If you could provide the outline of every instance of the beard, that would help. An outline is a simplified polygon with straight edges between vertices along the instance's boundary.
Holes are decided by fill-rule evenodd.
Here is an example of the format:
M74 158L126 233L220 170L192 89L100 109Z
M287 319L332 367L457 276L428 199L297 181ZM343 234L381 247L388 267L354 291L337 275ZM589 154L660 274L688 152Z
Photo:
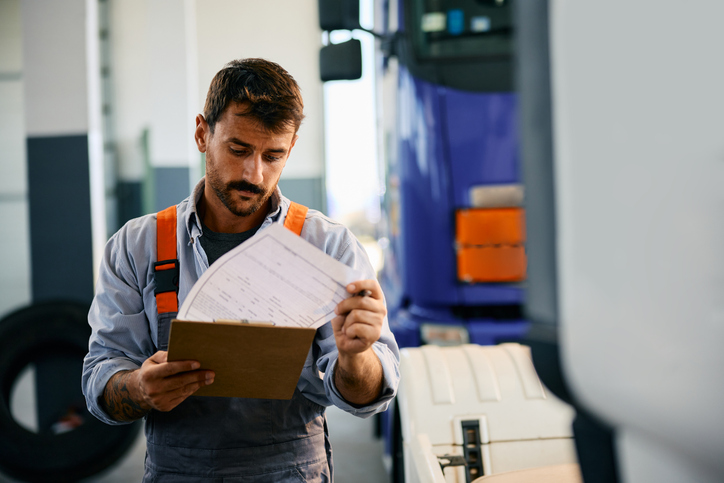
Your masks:
M224 184L219 177L212 159L207 151L207 171L206 176L210 186L223 205L233 214L240 217L247 217L257 212L269 199L274 191L273 187L267 190L262 186L255 185L244 180L234 181ZM242 205L245 200L240 200L237 191L247 191L258 195L248 200L246 206Z

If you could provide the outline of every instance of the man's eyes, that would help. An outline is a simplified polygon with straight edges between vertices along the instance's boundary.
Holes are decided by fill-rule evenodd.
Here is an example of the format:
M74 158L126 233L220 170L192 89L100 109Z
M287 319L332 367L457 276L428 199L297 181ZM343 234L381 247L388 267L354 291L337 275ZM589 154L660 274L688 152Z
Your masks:
M244 156L248 155L248 150L239 150L231 148L230 149L231 153L237 156Z
M248 156L250 154L249 150L241 150L230 148L230 152L234 155L240 157ZM267 161L279 161L282 157L283 156L270 154L265 154L264 157Z

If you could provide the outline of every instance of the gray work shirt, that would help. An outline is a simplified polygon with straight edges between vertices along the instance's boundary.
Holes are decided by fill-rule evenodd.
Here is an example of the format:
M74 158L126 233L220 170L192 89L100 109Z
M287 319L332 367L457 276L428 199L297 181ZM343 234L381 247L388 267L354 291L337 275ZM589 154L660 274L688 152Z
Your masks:
M159 340L153 264L156 260L156 214L151 214L130 221L108 240L96 285L96 294L89 313L89 323L92 329L88 353L84 359L82 387L90 412L104 423L123 424L110 418L99 402L109 379L118 371L138 369L144 361L158 350L166 348L166 340ZM334 405L358 417L366 417L386 409L396 392L399 380L399 350L385 318L380 339L372 346L383 367L384 381L380 399L365 407L355 407L344 400L332 380L338 353L330 322L319 328L296 388L308 399L322 406ZM196 281L209 268L207 258L198 240L203 235L196 207L203 193L204 183L202 178L191 196L177 205L177 241L180 270L178 299L180 306ZM361 244L346 227L329 219L318 211L309 209L301 235L306 240L341 262L362 272L365 278L375 278L375 273ZM283 223L290 204L277 188L271 199L270 212L260 227L260 231L274 223Z

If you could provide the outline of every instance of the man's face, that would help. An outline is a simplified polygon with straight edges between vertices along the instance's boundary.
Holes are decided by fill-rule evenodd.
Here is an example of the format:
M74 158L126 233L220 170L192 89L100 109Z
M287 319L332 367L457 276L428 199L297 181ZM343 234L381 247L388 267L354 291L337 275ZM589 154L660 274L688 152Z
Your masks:
M264 207L274 191L292 148L298 138L292 128L278 134L266 130L256 122L253 118L241 115L245 110L242 104L231 103L215 126L213 135L200 115L197 119L196 139L199 150L206 153L206 187L212 189L219 202L211 201L212 209L223 206L230 212L239 217L248 217Z

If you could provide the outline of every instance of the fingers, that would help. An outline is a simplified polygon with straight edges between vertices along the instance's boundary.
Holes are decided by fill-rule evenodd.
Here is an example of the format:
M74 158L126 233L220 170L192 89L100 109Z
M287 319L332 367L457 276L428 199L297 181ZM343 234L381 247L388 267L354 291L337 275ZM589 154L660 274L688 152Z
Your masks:
M380 336L385 317L387 313L381 288L378 282L372 279L353 282L346 287L347 292L353 295L340 302L335 309L337 316L331 322L339 352L345 352L358 353L368 349Z
M379 339L380 335L380 327L376 324L360 322L354 322L356 323L347 324L343 329L343 335L348 338L353 339L360 339L367 342L372 343Z
M156 409L162 411L169 411L185 400L199 389L213 382L214 375L212 371L195 371L190 373L186 373L164 379L162 384L157 384L149 388L148 395L149 403Z
M191 360L167 362L168 355L168 351L158 351L146 360L143 365L146 366L146 370L155 377L160 377L160 378L172 376L179 373L196 370L200 368L200 362Z
M372 297L353 296L341 301L335 308L335 313L338 315L345 315L350 313L355 310L372 312L377 314L386 315L386 309L382 300L372 298Z
M346 287L347 292L354 295L343 300L336 307L334 312L338 315L343 315L355 310L364 310L382 314L383 318L386 314L386 310L383 296L381 288L375 279L358 281L350 284Z
M337 316L332 321L332 326L334 333L337 347L340 352L358 353L366 350L380 338L384 315L371 312L359 310L355 310L344 316Z
M385 310L380 311L376 309L370 310L364 307L353 309L346 313L343 313L332 319L332 324L333 330L345 333L353 325L361 324L371 326L381 330L385 315Z
M213 382L215 375L213 371L205 370L197 370L201 367L198 361L167 361L168 352L158 351L143 363L140 372L140 386L144 399L151 407L163 411L168 411L177 405L200 388Z
M367 295L372 297L376 299L383 299L383 293L381 288L377 280L373 279L368 279L354 282L350 284L346 287L347 292L351 294L356 295L363 291L368 291Z
M169 377L161 379L156 386L162 392L171 393L187 386L199 384L200 387L210 384L213 382L215 375L214 371L204 370L199 370L197 371L185 372Z
M171 362L167 362L156 366L151 369L155 377L163 378L175 376L175 375L196 370L200 368L200 363L197 361L175 361Z
M358 323L353 325L343 333L335 331L335 340L337 348L340 354L344 353L349 354L356 354L361 353L369 349L379 338L379 333L370 326L366 326Z
M174 372L168 375L163 375L164 371L162 368L155 371L148 371L142 372L141 377L147 394L161 394L174 391L181 387L198 382L203 382L205 386L207 380L210 385L215 376L214 372L209 370L197 370L178 372Z

